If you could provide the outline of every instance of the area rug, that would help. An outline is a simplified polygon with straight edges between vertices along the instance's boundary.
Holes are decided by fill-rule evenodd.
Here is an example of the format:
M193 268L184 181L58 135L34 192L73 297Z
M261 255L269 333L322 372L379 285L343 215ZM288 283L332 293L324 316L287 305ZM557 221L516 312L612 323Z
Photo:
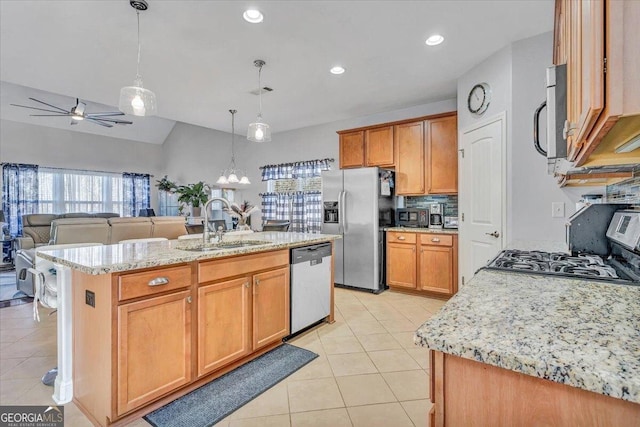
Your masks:
M144 420L157 427L207 427L213 425L319 356L315 353L289 344L284 344L176 400L145 416Z

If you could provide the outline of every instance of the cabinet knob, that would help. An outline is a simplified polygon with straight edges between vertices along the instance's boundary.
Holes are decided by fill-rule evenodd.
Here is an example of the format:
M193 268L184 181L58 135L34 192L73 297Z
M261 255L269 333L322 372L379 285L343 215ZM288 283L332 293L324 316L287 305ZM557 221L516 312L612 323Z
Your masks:
M247 288L249 288L250 284L249 282L245 282L244 286Z
M436 243L440 242L440 239L438 238L432 238L431 240L432 242L436 242Z
M255 278L257 279L255 279L255 284L258 285L260 284L260 279Z
M414 252L415 254L416 249L414 248L412 248L412 252Z
M403 236L398 236L398 240L405 240L407 239Z
M158 286L165 285L169 283L169 278L167 277L158 277L154 279L153 279L148 282L148 286L154 287L152 286Z
M186 299L187 303L191 304L192 300L192 297L190 296L189 295Z

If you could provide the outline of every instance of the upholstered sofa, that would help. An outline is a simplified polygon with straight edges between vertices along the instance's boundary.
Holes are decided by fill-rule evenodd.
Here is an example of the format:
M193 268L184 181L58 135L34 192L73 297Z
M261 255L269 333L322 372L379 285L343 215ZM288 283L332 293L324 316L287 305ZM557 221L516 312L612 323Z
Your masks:
M105 218L93 216L92 217L58 218L51 221L48 234L49 238L46 244L51 245L87 243L115 244L123 240L156 237L163 237L169 239L175 239L179 236L187 234L185 218L180 216L162 217L115 217ZM31 275L27 274L27 269L34 266L37 247L45 245L39 242L34 248L18 250L15 261L17 288L29 296L33 295L33 284ZM44 235L41 229L38 236Z

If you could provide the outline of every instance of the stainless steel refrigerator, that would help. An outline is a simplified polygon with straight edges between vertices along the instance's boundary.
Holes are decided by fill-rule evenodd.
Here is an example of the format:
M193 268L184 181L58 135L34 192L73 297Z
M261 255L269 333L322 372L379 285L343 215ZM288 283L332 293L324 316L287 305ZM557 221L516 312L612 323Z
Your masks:
M382 197L380 178L383 173L378 167L326 171L322 173L323 222L322 232L326 234L341 234L342 238L335 241L335 284L376 292L382 291L385 285L384 274L384 234L381 230L380 221L381 215L386 218L391 217L394 204L392 195Z

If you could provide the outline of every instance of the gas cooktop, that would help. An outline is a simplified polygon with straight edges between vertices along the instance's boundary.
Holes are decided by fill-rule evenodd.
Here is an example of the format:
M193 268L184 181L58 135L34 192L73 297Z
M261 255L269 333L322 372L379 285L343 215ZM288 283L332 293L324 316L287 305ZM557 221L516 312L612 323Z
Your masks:
M611 259L605 259L595 254L581 254L574 256L564 253L554 253L539 251L504 250L487 265L486 269L509 271L521 273L528 273L575 278L603 280L615 283L639 285L635 280L618 267L619 261Z

